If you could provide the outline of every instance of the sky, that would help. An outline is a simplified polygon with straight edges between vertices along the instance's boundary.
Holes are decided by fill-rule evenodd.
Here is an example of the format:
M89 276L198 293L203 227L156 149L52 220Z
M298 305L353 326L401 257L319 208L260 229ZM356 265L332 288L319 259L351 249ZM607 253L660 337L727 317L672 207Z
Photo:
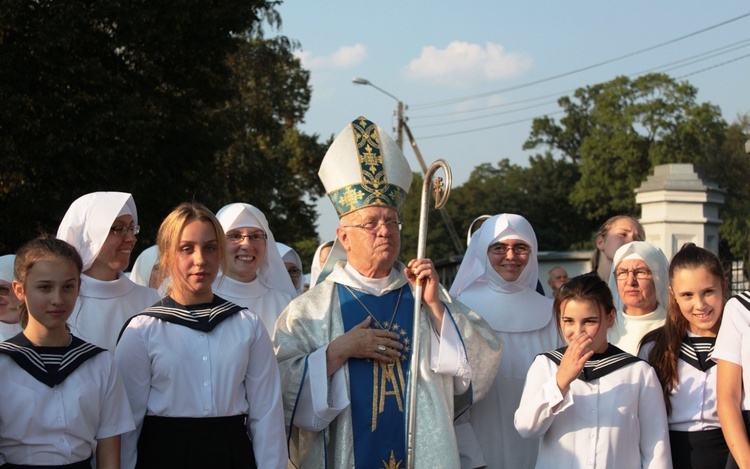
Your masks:
M361 114L395 136L397 101L404 103L404 113L427 166L440 157L451 165L454 188L466 182L475 166L508 158L512 163L527 166L529 157L544 150L525 151L521 148L530 131L532 119L546 115L559 120L558 97L572 94L575 89L607 81L623 74L633 78L645 73L662 72L698 88L698 101L718 105L728 123L750 111L750 5L747 1L633 0L626 2L600 1L595 2L478 0L451 1L385 0L368 3L321 0L286 0L278 9L283 23L278 33L299 42L298 56L310 74L312 99L301 130L328 140ZM326 197L318 200L318 232L323 241L335 237L336 215ZM414 172L420 170L416 157L405 139L404 152ZM386 93L372 86L353 84L353 77L362 77Z

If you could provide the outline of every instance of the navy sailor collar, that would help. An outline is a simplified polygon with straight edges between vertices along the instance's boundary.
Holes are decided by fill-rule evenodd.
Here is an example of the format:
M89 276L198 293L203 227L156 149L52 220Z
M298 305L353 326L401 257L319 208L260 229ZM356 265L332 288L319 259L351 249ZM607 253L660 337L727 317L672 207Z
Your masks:
M716 337L691 337L686 335L680 345L680 351L679 358L698 370L705 372L717 364L711 358L713 353Z
M581 373L577 378L587 382L593 381L635 362L641 361L641 359L621 350L610 343L604 353L593 354L591 358L587 360ZM548 358L559 366L563 356L568 347L566 346L554 351L546 352L541 354Z
M68 346L58 347L45 347L33 345L22 332L4 342L0 342L0 352L8 355L23 369L36 379L51 388L61 383L80 366L89 359L107 350L86 342L75 336L71 336L72 340Z
M138 315L147 315L171 323L178 324L202 332L210 332L224 320L245 309L214 294L213 302L193 305L181 305L169 296L163 298L157 303L143 311Z

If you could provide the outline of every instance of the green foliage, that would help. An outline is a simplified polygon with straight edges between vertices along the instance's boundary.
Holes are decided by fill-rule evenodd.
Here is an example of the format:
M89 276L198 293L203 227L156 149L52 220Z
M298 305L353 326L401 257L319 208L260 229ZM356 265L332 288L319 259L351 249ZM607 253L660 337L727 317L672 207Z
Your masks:
M12 220L12 229L2 230L0 252L9 252L41 230L54 232L69 204L82 194L99 190L118 190L132 193L138 206L141 226L140 248L152 243L162 218L181 201L195 199L215 210L229 202L244 201L263 209L277 237L291 244L307 239L316 241L312 201L323 192L314 175L326 149L316 136L302 135L297 129L310 103L309 76L292 53L296 45L283 37L263 38L263 21L276 28L280 21L273 0L232 0L219 4L188 0L167 0L159 2L57 2L48 0L37 2L2 2L0 9L0 154L0 202L6 222Z
M637 212L634 190L653 172L654 166L669 163L692 163L705 168L708 176L725 188L732 187L732 192L741 193L746 185L736 170L746 164L747 158L738 154L740 135L734 141L735 155L730 157L725 142L728 136L727 126L717 106L696 102L697 90L686 82L679 83L666 75L650 74L634 79L620 77L608 82L578 89L572 97L560 98L559 104L566 114L558 123L548 117L535 120L524 148L531 149L543 145L570 161L579 165L580 177L570 188L569 198L580 220L600 222L613 215ZM733 220L743 213L736 205L741 202L728 200L721 213L726 223L721 229L723 237L731 233L733 252L737 249L743 236L747 239L747 230L740 234L738 227L745 225L744 220Z
M750 156L745 151L745 144L750 138L750 113L740 117L728 127L722 152L704 166L708 177L719 183L721 187L727 191L724 204L720 209L720 218L724 221L719 227L720 236L734 258L743 260L746 268L750 265L750 202L750 184L747 179L750 172Z

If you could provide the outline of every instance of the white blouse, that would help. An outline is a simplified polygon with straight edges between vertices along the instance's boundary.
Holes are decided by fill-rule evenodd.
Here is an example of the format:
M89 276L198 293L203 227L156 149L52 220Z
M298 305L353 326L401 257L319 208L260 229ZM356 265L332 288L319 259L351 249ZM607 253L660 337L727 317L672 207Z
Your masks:
M248 430L251 437L255 458L265 468L286 468L288 459L278 366L268 334L257 316L245 309L224 320L210 332L203 332L143 315L135 317L126 328L116 349L115 358L121 370L136 423L136 430L123 436L122 449L122 468L135 467L137 443L145 415L168 417L222 417L246 414Z
M2 376L0 387L0 465L7 463L30 465L63 465L85 460L95 452L96 440L118 435L134 430L134 425L124 386L113 360L110 354L102 352L85 361L59 385L50 387L36 379L15 363L11 357L0 353L0 369Z
M717 338L712 358L714 361L723 360L742 366L743 388L741 410L750 410L750 396L747 392L750 387L750 312L737 298L732 298L725 304L722 322ZM750 301L750 291L740 294L746 301Z
M589 382L577 379L571 383L569 391L563 397L556 383L557 365L547 357L539 355L534 361L529 371L519 408L515 414L515 427L524 438L541 437L536 468L647 468L662 469L672 467L666 413L660 384L653 369L644 361L630 364Z
M717 412L716 385L717 367L713 366L704 372L687 363L683 359L678 359L678 373L679 381L673 390L671 398L672 413L668 416L669 430L673 431L688 432L721 429ZM642 347L638 356L646 360L650 351L655 343L649 342Z

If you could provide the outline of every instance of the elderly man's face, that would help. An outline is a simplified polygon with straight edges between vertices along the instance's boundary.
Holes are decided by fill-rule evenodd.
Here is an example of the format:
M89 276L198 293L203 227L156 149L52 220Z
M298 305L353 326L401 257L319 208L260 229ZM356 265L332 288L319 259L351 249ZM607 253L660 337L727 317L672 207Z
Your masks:
M338 238L347 252L347 262L362 275L373 278L382 278L389 274L400 252L400 231L397 224L399 220L398 214L395 209L387 207L367 207L347 215L341 219L341 224L337 231Z
M549 277L548 282L549 286L556 292L566 283L569 281L568 275L566 271L562 268L559 267L552 270Z

